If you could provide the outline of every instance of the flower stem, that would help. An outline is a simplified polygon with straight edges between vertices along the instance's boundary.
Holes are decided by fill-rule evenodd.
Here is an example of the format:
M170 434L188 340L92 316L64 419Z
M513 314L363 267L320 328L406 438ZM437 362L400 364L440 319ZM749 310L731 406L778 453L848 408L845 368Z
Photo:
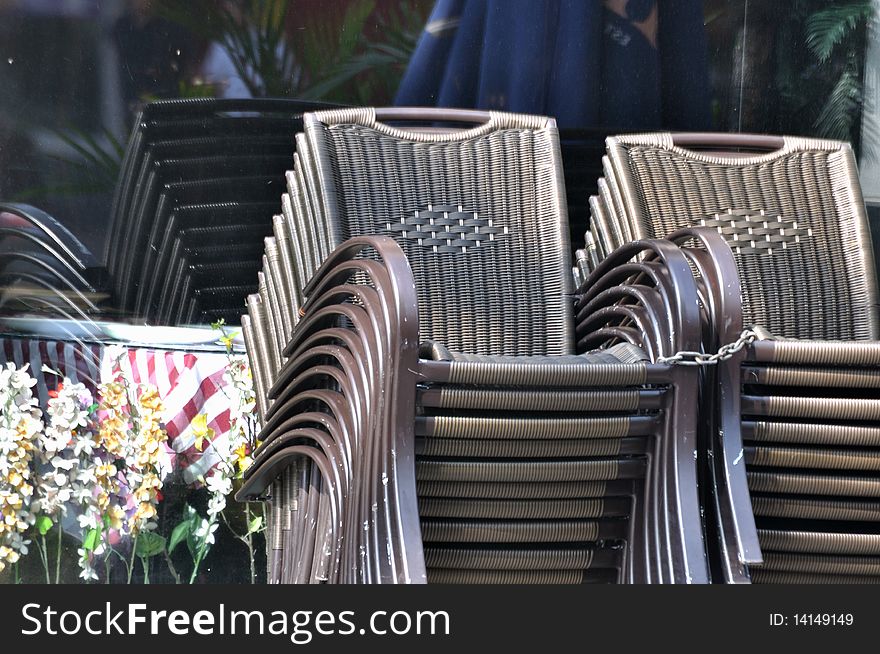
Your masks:
M233 535L247 547L249 555L251 585L256 583L256 574L253 543L252 539L253 533L249 531L243 535L237 532L229 521L224 511L220 511L220 515L225 525ZM245 508L245 523L249 530L252 514L248 504Z
M174 579L175 584L180 584L181 580L180 576L174 565L172 560L166 548L163 552L169 571Z
M59 584L60 582L61 555L62 545L63 530L59 522L58 529L57 548L56 552L55 571L55 584Z
M144 570L144 585L150 585L149 570L149 557L141 557L142 566Z
M110 555L115 555L122 563L126 567L127 571L129 567L129 561L119 552L114 548L110 547L109 552L107 559L109 562ZM109 573L108 575L108 579L107 583L109 583Z
M254 556L254 550L253 546L252 535L248 533L247 541L247 545L249 554L250 566L250 582L253 586L256 582L256 572Z
M249 504L246 504L245 510L246 512L246 524L248 527L248 531L246 535L246 543L249 555L250 571L250 582L253 586L256 582L256 575L253 542L253 535L250 530L252 515Z
M50 575L48 562L47 545L45 535L41 534L40 538L42 543L42 547L38 546L38 548L45 573L46 581L47 584L51 584L51 580Z
M204 544L199 549L198 553L194 561L194 566L189 581L190 585L194 584L196 578L199 570L199 568L205 553Z
M133 576L135 558L137 549L138 535L135 535L132 544L132 550L130 559L127 565L127 584L131 584L132 574Z

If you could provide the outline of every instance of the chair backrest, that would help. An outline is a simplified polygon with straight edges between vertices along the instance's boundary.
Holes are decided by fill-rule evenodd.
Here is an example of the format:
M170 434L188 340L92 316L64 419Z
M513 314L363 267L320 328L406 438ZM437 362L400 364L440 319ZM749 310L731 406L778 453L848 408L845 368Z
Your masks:
M606 143L625 211L635 238L662 237L682 227L701 225L715 227L733 248L742 281L744 319L751 324L758 324L783 337L825 339L878 339L878 296L872 248L866 214L851 146L842 142L794 137L768 137L759 135L654 133L610 137Z
M146 105L138 116L128 144L113 202L106 249L107 269L111 279L115 308L150 321L164 320L169 314L157 311L157 291L168 269L157 267L159 261L167 262L169 252L160 248L162 243L173 244L175 234L167 233L175 226L170 218L179 208L196 204L215 205L220 213L222 202L251 203L278 198L284 181L285 162L292 159L296 147L290 135L302 130L303 111L325 109L333 105L282 99L190 99L158 101ZM244 298L229 294L206 309L233 316L240 307ZM237 286L231 267L218 269L212 288L230 289ZM252 234L254 245L262 245L262 239L272 234L271 221L264 216L252 218L263 230ZM193 287L193 298L200 295L199 289Z
M325 223L332 246L356 235L390 235L401 245L413 269L419 301L421 337L467 353L499 355L563 354L573 352L572 283L566 203L557 129L552 118L502 113L439 109L377 109L364 108L306 114L304 121L309 147L305 168L314 171L319 200L315 220ZM472 125L466 129L437 127L438 122ZM420 128L393 126L381 121L417 123Z

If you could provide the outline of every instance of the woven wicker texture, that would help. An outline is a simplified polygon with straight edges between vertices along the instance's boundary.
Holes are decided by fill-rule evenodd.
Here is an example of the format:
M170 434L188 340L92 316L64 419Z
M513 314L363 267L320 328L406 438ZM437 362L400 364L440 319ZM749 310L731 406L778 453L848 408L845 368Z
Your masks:
M747 324L759 324L784 337L822 339L868 339L877 337L877 291L864 207L850 146L832 141L786 138L786 146L778 152L753 157L721 158L689 151L674 145L670 134L644 134L610 138L607 145L636 236L663 236L681 227L712 225L731 243L742 281L744 318Z
M451 416L445 415L419 419L416 428L417 432L437 438L475 438L522 439L576 439L621 438L627 435L632 420L627 416L615 416L599 418L512 418Z
M695 460L689 455L696 430L697 371L652 364L653 359L699 344L699 300L684 250L669 242L645 242L619 253L574 294L557 138L552 119L518 115L400 109L353 109L308 115L305 134L296 135L297 152L271 238L266 239L258 293L250 297L243 329L254 368L263 432L238 498L262 499L271 485L269 580L276 582L401 583L427 581L706 583L709 577L699 509ZM479 122L472 130L402 129L376 121L377 113L389 120ZM650 251L661 257L648 276L621 276L616 268L639 261ZM666 319L628 327L632 311ZM623 311L618 311L620 294L629 294Z
M861 477L787 473L779 472L761 472L753 470L748 473L749 488L754 492L782 493L789 494L867 497L880 497L880 478L872 477ZM846 461L845 470L853 469Z
M495 571L440 569L431 569L428 574L428 582L434 584L496 584L519 585L526 584L530 585L541 584L552 585L585 583L589 578L589 573L582 570L521 571Z
M578 520L546 521L508 521L478 522L446 520L422 520L422 534L425 542L498 543L572 542L586 542L598 540L599 535L599 525L598 521Z
M423 442L418 450L424 456L483 458L531 458L603 456L615 456L621 453L621 441L613 439L569 440L543 439L529 440L516 440L496 439L480 440L468 438L464 439L429 439Z
M756 351L755 356L757 360L781 363L826 365L833 366L847 366L862 365L875 367L880 365L880 342L820 341L773 340L768 343L770 347Z
M425 460L417 463L417 476L419 480L443 481L516 482L602 481L618 479L620 474L617 460L530 462L482 462L456 461L452 462Z
M875 421L880 420L880 399L808 397L772 396L759 396L743 395L743 413L776 417L817 418L836 420L866 420Z
M764 584L880 584L880 576L872 577L862 576L828 575L805 573L796 573L765 571L758 569L753 572L753 582Z
M880 385L880 327L874 261L854 158L849 144L812 139L658 133L625 135L606 139L607 154L597 195L590 199L591 237L578 258L574 279L581 279L595 267L589 251L619 247L629 240L664 236L683 228L708 228L720 235L729 246L739 275L744 324L758 331L758 340L746 353L743 368L735 373L743 388L721 388L719 400L740 393L743 445L733 446L728 465L744 462L746 474L735 483L739 503L719 504L719 520L727 527L754 529L747 548L738 539L733 549L722 553L733 571L727 580L764 582L823 581L875 578L879 571L864 562L806 556L777 556L775 551L845 555L873 536L880 517L878 467L880 463L880 408L875 391ZM715 297L706 307L719 333L740 319L720 308L729 289L726 272L717 287L705 289ZM730 271L727 252L702 239L708 256L691 262L694 276L721 274L705 266L707 259ZM741 573L734 569L760 548L765 553L763 569L756 556ZM755 515L735 514L745 503L746 481ZM739 421L739 415L722 412L719 421ZM733 425L718 426L726 441ZM829 524L835 524L841 533L823 534ZM685 149L678 144L696 144L707 151ZM719 488L735 476L723 472Z
M759 422L753 423L745 422L744 434L752 440L759 442L770 442L812 444L866 446L880 446L880 427L874 426L862 426L792 423L776 422Z
M402 246L412 267L418 293L421 334L453 349L474 354L540 355L572 353L571 310L566 295L572 291L566 210L556 129L552 122L538 117L505 115L501 124L433 141L418 139L411 133L376 125L370 109L319 113L306 129L318 148L327 148L314 154L322 180L334 182L332 191L323 186L331 224L338 225L340 239L363 234L389 234Z
M565 570L578 569L583 570L591 567L594 553L592 549L560 549L556 550L538 549L506 549L500 550L468 548L448 548L427 546L425 550L426 562L429 568L446 568L488 570L550 570L561 569Z
M606 364L611 364L647 362L648 358L643 350L637 346L630 343L619 343L606 349L587 352L576 355L550 356L539 355L531 356L495 356L467 353L450 350L444 346L437 344L431 358L461 362L476 363L487 362L495 364L507 363L516 364L529 364L529 368L536 367L542 364L553 364L555 368L562 371L567 370L576 374L585 374L583 363ZM581 373L571 369L572 365L581 366ZM635 368L630 367L628 374L632 375ZM459 369L467 369L467 366L454 366ZM617 368L623 371L622 365ZM497 369L504 371L504 367Z
M776 447L755 447L746 449L746 462L754 465L778 467L821 469L868 470L880 470L880 450L839 450L827 448L817 449Z
M557 388L599 386L611 384L623 384L636 385L645 383L646 375L644 366L628 364L596 364L588 367L581 362L566 365L535 363L528 363L527 358L524 362L491 364L456 361L451 366L450 382L459 383L470 383L492 385L503 382L515 385L545 385Z
M633 410L638 407L639 394L637 390L593 391L571 391L567 390L551 391L519 390L478 390L466 388L443 388L440 392L440 402L448 408L473 409L563 411L617 410L621 411ZM423 405L433 404L424 398Z
M828 520L880 522L880 502L832 500L819 500L799 498L757 496L752 499L756 516L791 518L800 518L814 520Z
M452 497L475 498L510 499L592 498L604 497L609 486L604 482L591 481L587 482L578 481L572 482L553 482L538 484L511 482L466 482L420 479L417 486L419 497Z
M423 498L420 503L420 513L423 517L436 518L464 518L509 519L595 518L610 515L620 515L622 506L614 506L606 512L604 501L595 499L581 500L534 500L520 501L498 500L478 500Z
M762 529L759 533L764 547L768 550L822 554L880 555L880 534L860 534L817 532L789 531Z
M794 554L767 552L763 569L773 571L796 572L806 572L820 574L849 575L880 576L880 558L828 556L804 554Z
M814 358L802 342L796 360L780 365L763 357L744 364L742 380L755 395L742 395L743 429L748 480L764 556L764 566L752 569L754 582L781 583L798 581L798 575L811 575L816 583L833 583L835 579L862 580L880 575L875 562L846 556L877 553L880 542L876 527L880 517L880 446L878 402L872 397L880 379L876 366L855 367L852 361L835 360L833 369L824 362L810 363ZM853 352L855 348L836 348L842 354ZM839 525L824 533L829 523ZM766 416L754 421L749 414Z

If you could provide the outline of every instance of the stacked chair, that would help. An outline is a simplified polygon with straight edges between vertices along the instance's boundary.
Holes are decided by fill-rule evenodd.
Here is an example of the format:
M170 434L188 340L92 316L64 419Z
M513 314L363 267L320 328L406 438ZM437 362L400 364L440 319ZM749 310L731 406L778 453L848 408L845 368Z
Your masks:
M280 172L288 168L296 146L289 136L301 131L301 111L329 106L275 99L241 100L190 99L154 102L146 106L137 119L128 144L112 206L110 226L104 252L94 255L57 221L37 208L15 204L3 204L8 220L0 222L0 246L7 253L0 282L7 291L0 301L7 310L46 313L84 320L98 315L166 324L211 322L223 318L228 323L238 322L241 300L253 291L264 240L273 230L264 218L275 210L283 181ZM585 199L593 189L603 136L594 132L570 129L561 136L571 227L587 224L588 209ZM24 227L26 232L13 239L12 232Z
M593 200L592 243L599 246L593 254L582 251L576 275L582 275L620 241L668 236L677 242L691 237L694 225L711 228L726 239L730 248L707 247L692 263L701 283L706 316L714 344L737 342L741 326L751 327L750 344L718 365L712 384L717 384L715 437L711 444L715 510L722 571L726 580L766 583L880 583L880 353L877 286L871 243L853 155L848 144L825 140L747 135L644 134L608 138L603 194Z
M300 128L302 111L315 108L313 104L284 100L207 100L158 101L145 107L130 138L113 207L106 259L116 303L123 312L166 324L209 322L222 318L236 323L242 299L257 289L254 282L263 240L273 232L268 218L283 188L283 171L288 167L296 147L289 135Z
M0 311L23 311L41 313L49 312L71 318L88 318L89 313L96 311L98 303L107 296L100 292L103 282L103 269L94 258L65 227L43 211L28 205L13 203L0 203L0 295Z
M589 225L590 213L589 198L597 193L597 181L603 174L601 164L607 132L586 129L560 128L560 143L567 200L570 237L570 243L575 244L580 242L583 237L584 231Z
M271 214L284 187L284 170L289 167L296 147L291 135L302 129L302 111L328 105L274 99L242 100L189 99L154 102L146 106L139 116L127 146L112 207L105 252L106 269L100 269L93 256L58 224L40 213L43 238L50 246L39 244L42 258L55 256L48 246L60 251L56 244L72 240L68 248L79 258L57 274L54 285L69 296L67 285L91 300L97 292L104 303L93 301L82 309L86 314L167 324L212 322L222 318L229 323L237 322L244 297L257 290L255 281L264 239L272 234ZM99 269L96 279L87 277L77 266ZM35 232L40 232L33 209L18 214L30 216Z
M697 370L654 362L657 358L700 346L699 293L683 249L666 240L640 240L610 253L578 290L572 284L565 196L555 122L545 117L445 109L362 109L307 113L281 207L242 326L251 361L263 429L238 499L268 501L269 583L564 583L615 582L706 583L709 577L696 480Z

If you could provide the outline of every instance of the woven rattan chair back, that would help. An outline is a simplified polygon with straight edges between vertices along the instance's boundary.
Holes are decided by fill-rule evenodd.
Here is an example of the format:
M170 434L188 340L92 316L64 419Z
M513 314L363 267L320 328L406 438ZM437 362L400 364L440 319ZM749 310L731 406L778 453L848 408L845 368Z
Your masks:
M557 130L553 119L524 115L445 110L376 110L367 108L308 113L305 123L309 152L299 151L307 169L314 170L321 206L315 208L317 221L325 223L331 248L352 236L383 235L394 237L406 253L414 274L419 302L421 337L442 343L452 350L491 355L559 355L573 352L571 305L572 280L566 205ZM417 120L424 127L416 131L379 122L386 118ZM437 129L440 122L480 123L467 129Z
M725 237L733 250L742 281L744 319L747 324L758 324L783 337L821 339L878 339L878 297L871 240L851 146L837 141L787 137L774 138L745 135L679 135L657 133L610 137L607 146L626 217L636 238L663 237L679 228L704 225L714 228ZM706 151L689 149L684 146L702 146Z

